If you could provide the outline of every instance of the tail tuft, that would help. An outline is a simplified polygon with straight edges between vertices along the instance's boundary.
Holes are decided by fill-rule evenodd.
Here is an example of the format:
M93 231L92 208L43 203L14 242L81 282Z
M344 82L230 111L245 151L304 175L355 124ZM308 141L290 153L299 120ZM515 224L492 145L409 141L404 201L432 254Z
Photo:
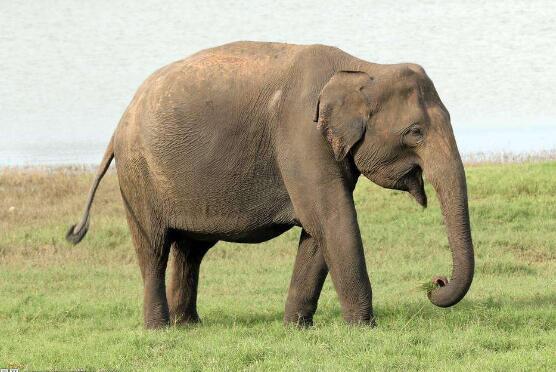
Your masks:
M84 237L86 234L88 230L88 224L84 224L80 229L76 231L75 229L77 225L72 225L69 229L66 235L66 240L74 245L78 244Z

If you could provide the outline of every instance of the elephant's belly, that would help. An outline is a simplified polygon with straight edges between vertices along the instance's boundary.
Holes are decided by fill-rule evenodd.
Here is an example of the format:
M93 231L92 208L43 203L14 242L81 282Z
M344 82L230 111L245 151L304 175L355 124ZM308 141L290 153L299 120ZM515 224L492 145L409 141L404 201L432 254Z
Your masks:
M208 241L213 241L217 240L240 243L259 243L267 241L278 236L292 228L295 224L278 224L274 225L260 227L249 231L233 232L211 232L213 233L202 232L182 231L183 234L195 240Z
M170 228L183 233L197 240L220 240L233 242L258 243L274 238L298 224L288 195L268 185L264 191L246 187L243 192L216 192L208 186L204 187L205 193L187 194L168 202L174 206L170 214Z

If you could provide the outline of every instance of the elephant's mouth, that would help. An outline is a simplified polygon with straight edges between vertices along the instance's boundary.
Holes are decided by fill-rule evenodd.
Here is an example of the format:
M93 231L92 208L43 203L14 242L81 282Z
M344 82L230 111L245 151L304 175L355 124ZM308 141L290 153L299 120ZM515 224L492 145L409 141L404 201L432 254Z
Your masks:
M409 192L420 205L425 208L427 207L427 197L424 188L424 182L422 176L422 170L419 165L415 165L403 174L396 184L396 189Z

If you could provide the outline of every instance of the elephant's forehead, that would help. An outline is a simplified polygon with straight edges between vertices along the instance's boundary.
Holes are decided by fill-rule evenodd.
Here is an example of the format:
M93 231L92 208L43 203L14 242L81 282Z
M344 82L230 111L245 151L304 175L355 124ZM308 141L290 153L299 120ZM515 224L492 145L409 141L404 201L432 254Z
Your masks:
M449 123L449 114L445 111L446 110L437 103L435 102L428 105L427 106L426 111L431 122L432 123L443 123L448 121Z

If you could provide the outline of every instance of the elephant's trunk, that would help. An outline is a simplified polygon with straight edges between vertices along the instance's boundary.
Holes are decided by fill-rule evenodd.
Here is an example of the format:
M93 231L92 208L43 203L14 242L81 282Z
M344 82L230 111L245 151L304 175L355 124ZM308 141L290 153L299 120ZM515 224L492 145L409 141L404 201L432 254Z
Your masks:
M474 273L474 253L469 220L467 190L464 168L452 133L445 133L444 139L440 145L435 147L434 153L430 152L425 161L424 171L427 178L436 190L443 214L453 261L452 278L448 281L445 277L437 276L433 278L433 282L437 287L428 292L428 297L433 304L440 307L449 307L455 305L464 297L471 285Z

